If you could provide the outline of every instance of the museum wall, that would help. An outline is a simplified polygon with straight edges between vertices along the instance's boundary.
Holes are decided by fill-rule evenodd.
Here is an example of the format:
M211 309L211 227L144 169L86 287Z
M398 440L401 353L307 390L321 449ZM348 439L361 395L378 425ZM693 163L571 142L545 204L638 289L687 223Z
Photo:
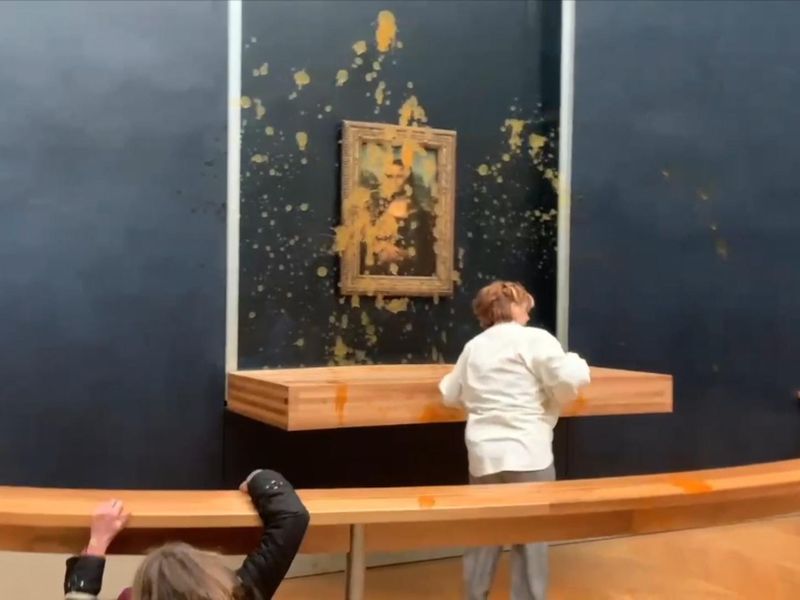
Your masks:
M496 278L522 281L537 297L536 323L553 331L555 310L555 247L560 28L560 3L536 1L480 2L246 2L243 21L239 368L246 369L327 365L446 362L455 360L464 343L479 331L470 309L475 292ZM335 250L343 198L340 189L341 131L344 120L388 124L415 124L457 132L454 240L449 244L455 261L455 295L423 298L400 294L391 297L343 296L339 293L340 260ZM297 433L285 433L229 415L226 426L226 477L231 483L255 465L270 462L303 486L463 482L467 471L460 424Z
M278 467L302 487L464 482L466 473L461 424L287 433L224 412L227 9L221 2L0 2L0 195L0 345L0 484L175 488L202 488L234 483L256 465ZM560 6L557 2L244 2L239 368L452 361L477 328L469 304L478 287L495 278L519 279L537 295L536 324L554 329ZM578 3L570 345L596 365L674 374L676 414L565 420L557 440L560 475L574 477L726 465L796 456L800 448L797 396L800 325L797 311L800 208L794 167L799 48L794 35L800 4L781 2L592 2ZM339 295L340 137L344 119L388 124L413 123L457 132L453 297Z
M800 88L800 46L796 33L800 4L791 2L591 2L578 2L575 96L572 250L571 348L586 354L594 365L674 373L676 406L674 415L578 419L569 421L569 476L598 476L730 465L795 457L800 453L800 412L796 398L800 383L800 314L796 308L800 290L800 185L797 178L798 96Z
M0 484L67 486L197 488L219 486L221 477L224 380L227 21L225 4L213 2L52 2L0 2L0 382Z

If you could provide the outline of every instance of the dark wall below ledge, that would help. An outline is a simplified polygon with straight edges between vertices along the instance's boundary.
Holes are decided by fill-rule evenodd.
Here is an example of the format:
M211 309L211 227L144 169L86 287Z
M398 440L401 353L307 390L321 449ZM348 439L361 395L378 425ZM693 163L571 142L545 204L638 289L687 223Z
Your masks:
M461 424L379 427L300 432L286 432L230 413L226 415L225 458L227 487L238 485L252 469L267 465L280 471L296 486L306 488L319 488L462 484L467 482L467 461Z
M468 482L467 454L464 443L464 427L461 423L361 428L298 432L286 432L228 412L225 427L225 482L227 487L237 486L253 469L265 466L279 470L298 488L381 487L429 485L461 485ZM560 425L556 437L556 466L563 473L566 446Z

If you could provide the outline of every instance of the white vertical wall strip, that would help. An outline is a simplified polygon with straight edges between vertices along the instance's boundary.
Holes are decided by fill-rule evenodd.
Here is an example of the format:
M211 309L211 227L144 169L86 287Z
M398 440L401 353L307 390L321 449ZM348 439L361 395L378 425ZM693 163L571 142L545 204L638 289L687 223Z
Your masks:
M238 369L238 315L239 293L240 197L240 129L241 68L242 50L242 0L229 0L228 5L228 130L227 183L227 260L226 305L226 337L225 360L226 372Z
M557 304L556 327L558 337L564 347L568 347L569 321L570 267L571 190L573 139L574 75L575 41L576 0L562 0L561 64L560 81L560 113L558 199L557 270Z

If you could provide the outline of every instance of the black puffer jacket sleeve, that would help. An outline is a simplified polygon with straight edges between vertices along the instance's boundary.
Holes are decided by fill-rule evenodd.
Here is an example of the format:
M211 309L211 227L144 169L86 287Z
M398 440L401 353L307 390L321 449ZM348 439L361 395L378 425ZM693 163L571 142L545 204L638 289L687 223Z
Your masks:
M82 555L72 557L67 560L64 584L65 599L88 599L97 597L101 591L105 562L105 557Z
M243 585L255 599L270 600L282 581L299 549L309 523L309 514L292 487L283 476L274 471L262 470L252 477L248 485L248 490L254 505L264 524L264 530L259 547L248 555L237 574Z

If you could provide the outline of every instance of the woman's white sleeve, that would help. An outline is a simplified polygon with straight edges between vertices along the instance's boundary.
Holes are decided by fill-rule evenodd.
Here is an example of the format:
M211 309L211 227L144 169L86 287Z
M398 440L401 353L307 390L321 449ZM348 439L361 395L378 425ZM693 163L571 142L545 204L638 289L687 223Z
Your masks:
M463 378L466 362L466 348L460 356L453 370L442 379L439 384L439 389L442 395L442 400L444 405L450 407L459 407L463 406L462 396Z
M589 366L585 360L575 353L565 353L557 339L548 333L536 346L531 359L532 365L546 392L562 408L574 401L578 398L580 388L589 384L591 379Z

